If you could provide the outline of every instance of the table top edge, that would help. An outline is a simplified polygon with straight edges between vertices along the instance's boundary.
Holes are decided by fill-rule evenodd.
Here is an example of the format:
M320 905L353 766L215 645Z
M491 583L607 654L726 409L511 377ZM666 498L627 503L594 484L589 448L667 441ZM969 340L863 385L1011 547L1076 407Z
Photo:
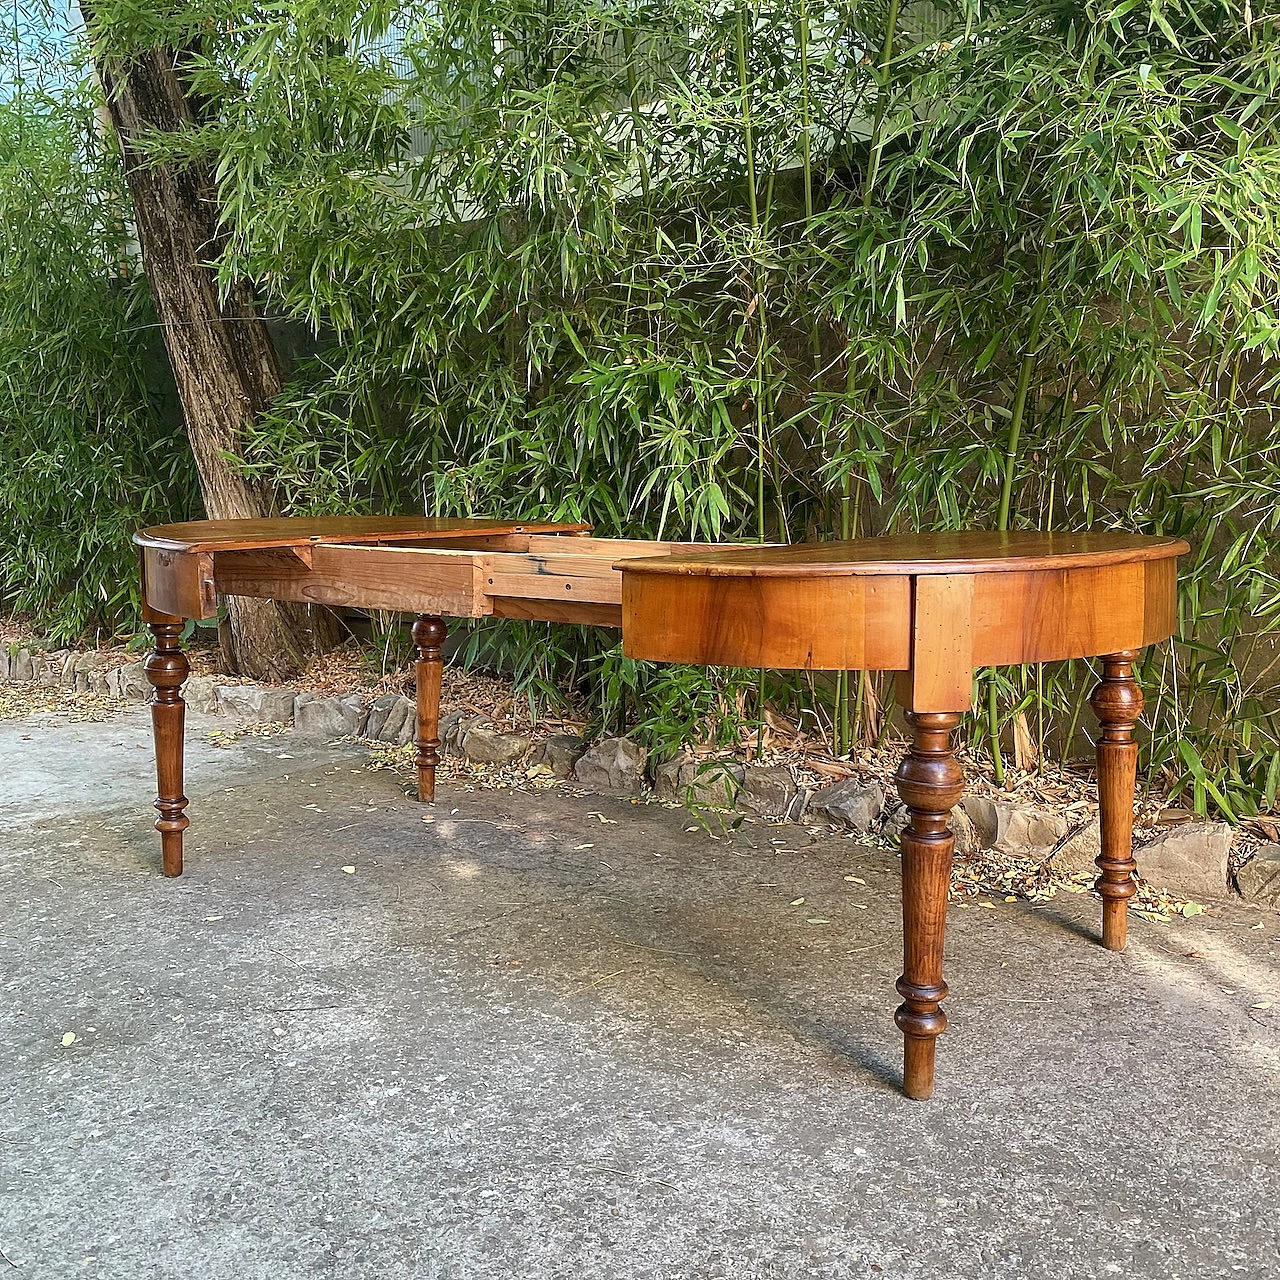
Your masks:
M618 562L614 567L627 573L649 575L739 577L870 576L914 576L1028 572L1039 570L1097 567L1174 559L1192 550L1184 539L1160 536L1118 535L1124 540L1108 545L1096 535L1062 535L1063 548L957 555L954 551L931 554L874 555L892 540L873 538L844 543L834 542L795 544L782 548L742 549L638 558ZM1069 545L1087 537L1099 541L1095 546ZM854 549L852 555L840 556L842 546ZM805 549L820 551L807 559Z
M237 550L263 550L311 544L392 541L431 537L499 535L509 533L590 533L591 524L534 520L511 521L487 518L404 516L325 516L258 519L194 521L147 527L133 534L132 542L139 547L189 553Z

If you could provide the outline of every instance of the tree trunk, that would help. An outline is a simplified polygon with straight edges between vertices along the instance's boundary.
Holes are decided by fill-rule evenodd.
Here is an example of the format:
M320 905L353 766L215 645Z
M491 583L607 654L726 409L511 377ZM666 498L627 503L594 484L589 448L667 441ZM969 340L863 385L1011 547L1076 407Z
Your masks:
M177 72L173 50L162 47L138 52L126 62L98 55L96 63L113 125L120 142L139 245L183 409L189 440L200 478L206 514L213 519L272 516L279 513L271 486L247 479L228 458L239 457L243 428L270 405L282 386L281 367L268 329L257 312L249 282L239 280L222 301L212 267L225 243L213 178L206 163L151 162L138 151L138 141L152 134L171 133L197 124L197 109ZM229 629L224 629L223 657L231 669L262 680L280 680L297 674L310 656L333 647L339 636L338 620L328 609L229 597ZM80 5L88 27L93 32L94 6L86 0Z

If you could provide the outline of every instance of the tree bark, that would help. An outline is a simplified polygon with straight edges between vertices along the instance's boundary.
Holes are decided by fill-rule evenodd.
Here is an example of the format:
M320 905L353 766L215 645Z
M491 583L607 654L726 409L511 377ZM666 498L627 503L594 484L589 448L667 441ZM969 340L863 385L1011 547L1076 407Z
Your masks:
M271 404L282 388L282 371L271 336L257 309L249 282L239 280L222 299L212 266L226 244L212 174L206 164L150 160L139 151L139 140L195 126L200 109L183 83L173 50L162 47L137 52L126 61L96 54L95 63L121 149L139 245L183 409L189 441L199 473L206 514L215 519L271 516L279 513L271 486L245 477L230 459L239 458L244 427ZM279 680L297 674L311 655L331 649L340 635L336 617L328 609L228 597L229 628L223 630L223 658L230 668L258 679ZM89 31L94 31L94 5L86 0L80 5Z

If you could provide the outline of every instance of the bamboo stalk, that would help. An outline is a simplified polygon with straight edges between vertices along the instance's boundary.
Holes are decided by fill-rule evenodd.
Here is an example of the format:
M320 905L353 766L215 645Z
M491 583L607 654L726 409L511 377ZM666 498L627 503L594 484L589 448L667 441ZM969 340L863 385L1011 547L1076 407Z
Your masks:
M864 181L863 206L869 209L881 160L883 147L883 125L888 103L886 88L889 67L891 62L899 12L899 0L890 0L878 72L879 82L867 173Z
M887 77L892 58L899 12L899 0L891 0L879 61L877 95L870 146L870 154L862 195L863 209L870 208L883 150L883 124L888 106ZM853 725L860 724L865 673L860 673L855 694L849 672L840 672L837 676L835 697L837 712L833 722L838 725L837 754L853 749ZM850 514L853 503L852 478L846 471L841 500L841 538L847 540L854 536L852 531L856 524L856 512ZM806 127L801 157L805 160L806 216L811 214L811 176L808 161L808 131ZM845 395L847 401L852 405L855 387L855 367L850 354L847 358ZM802 73L807 72L807 6L801 5L802 38L801 45ZM802 94L807 91L807 74L802 87ZM846 447L852 449L853 441L850 434Z
M647 206L650 196L650 173L647 159L640 144L642 116L640 109L637 77L635 70L634 47L634 32L629 25L623 27L623 41L626 64L626 74L633 133L633 144L639 167L642 193Z

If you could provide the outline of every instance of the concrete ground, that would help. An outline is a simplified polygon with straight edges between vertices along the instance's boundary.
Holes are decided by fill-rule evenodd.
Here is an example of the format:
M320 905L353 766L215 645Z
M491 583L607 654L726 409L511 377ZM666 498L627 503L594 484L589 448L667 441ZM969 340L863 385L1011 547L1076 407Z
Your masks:
M938 1092L929 1104L899 1095L900 1041L891 1019L900 962L895 859L847 840L758 825L716 841L679 811L561 793L445 792L430 814L350 747L304 745L290 735L215 749L190 724L188 874L174 882L159 877L146 713L135 711L99 724L0 723L0 1277L218 1280L515 1277L525 1280L847 1277L1258 1277L1280 1275L1280 917L1240 907L1170 926L1135 921L1129 951L1113 956L1095 944L1098 903L1064 894L1047 904L952 907L948 941L951 1028L940 1043Z

